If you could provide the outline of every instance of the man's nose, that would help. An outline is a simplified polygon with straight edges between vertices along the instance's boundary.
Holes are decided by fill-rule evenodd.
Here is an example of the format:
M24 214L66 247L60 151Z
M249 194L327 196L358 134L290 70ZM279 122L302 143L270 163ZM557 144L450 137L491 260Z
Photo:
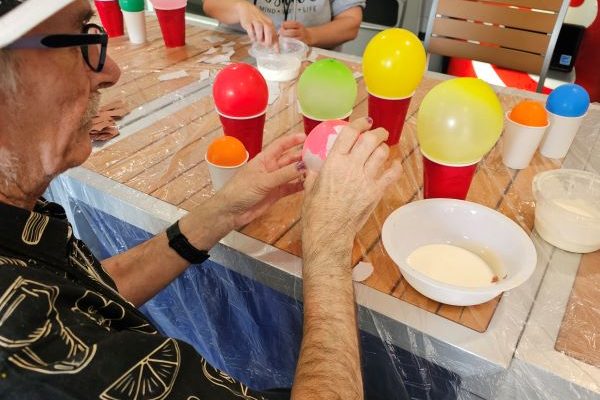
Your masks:
M103 70L94 77L96 81L96 89L106 88L114 85L118 81L121 74L121 70L114 60L109 56L107 56Z

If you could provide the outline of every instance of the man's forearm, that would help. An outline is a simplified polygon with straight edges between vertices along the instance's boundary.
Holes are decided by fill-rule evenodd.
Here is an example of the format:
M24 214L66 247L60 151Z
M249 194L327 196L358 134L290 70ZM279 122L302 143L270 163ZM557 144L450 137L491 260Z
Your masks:
M189 266L190 264L169 247L165 232L127 251L102 261L102 265L115 282L121 295L137 306L144 303L166 286ZM199 207L181 219L179 224L181 232L186 236L192 245L198 249L207 250L214 246L217 242L234 228L232 219L225 214L219 206L219 198L212 197Z
M240 22L240 16L238 10L239 6L244 6L245 0L203 0L203 10L205 14L225 24L236 24Z
M356 16L341 16L328 23L321 25L307 28L310 34L311 42L309 45L327 49L331 49L356 38L360 24L360 19L357 19ZM362 10L360 10L360 14L362 17Z
M319 246L306 245L304 251L303 283L304 291L304 334L292 392L292 399L363 399L363 390L360 363L353 284L351 276L351 261L352 239L335 238L333 248L323 242Z

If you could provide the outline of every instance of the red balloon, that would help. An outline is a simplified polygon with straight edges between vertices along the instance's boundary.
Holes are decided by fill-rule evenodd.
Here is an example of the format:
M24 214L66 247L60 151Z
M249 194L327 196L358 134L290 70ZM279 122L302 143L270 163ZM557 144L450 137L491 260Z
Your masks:
M215 79L213 87L213 95L215 104L218 112L226 116L242 118L256 116L262 113L266 110L268 102L268 89L266 81L259 71L251 65L243 63L235 63L227 66L218 73Z

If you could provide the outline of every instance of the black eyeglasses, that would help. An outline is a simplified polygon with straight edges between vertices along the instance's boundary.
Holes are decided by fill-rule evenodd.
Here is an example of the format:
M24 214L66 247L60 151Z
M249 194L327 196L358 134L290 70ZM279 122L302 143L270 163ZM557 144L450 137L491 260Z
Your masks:
M10 49L49 49L73 47L80 47L84 59L87 65L95 72L101 72L105 65L107 50L108 36L101 26L94 24L87 24L83 26L82 34L63 34L41 35L25 37L19 39L5 48Z

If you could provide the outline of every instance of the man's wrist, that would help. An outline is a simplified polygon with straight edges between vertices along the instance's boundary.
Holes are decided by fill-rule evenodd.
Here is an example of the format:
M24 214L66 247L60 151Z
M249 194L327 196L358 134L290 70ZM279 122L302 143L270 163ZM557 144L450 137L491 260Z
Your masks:
M193 246L199 249L209 249L235 228L233 215L227 209L222 200L215 195L212 198L208 199L180 220L180 227L182 232Z

